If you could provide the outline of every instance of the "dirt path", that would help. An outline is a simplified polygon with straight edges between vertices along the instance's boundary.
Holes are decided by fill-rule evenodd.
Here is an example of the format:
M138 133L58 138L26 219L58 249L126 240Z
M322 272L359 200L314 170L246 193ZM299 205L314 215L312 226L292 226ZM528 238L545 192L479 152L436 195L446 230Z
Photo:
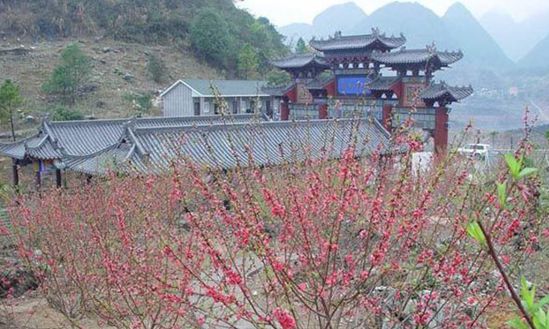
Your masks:
M30 296L18 299L9 303L12 305L6 305L8 302L0 302L0 329L51 329L72 328L71 323L61 314L49 306L45 299L35 296ZM88 329L111 328L111 327L100 325L94 320L84 318L75 321L77 326Z

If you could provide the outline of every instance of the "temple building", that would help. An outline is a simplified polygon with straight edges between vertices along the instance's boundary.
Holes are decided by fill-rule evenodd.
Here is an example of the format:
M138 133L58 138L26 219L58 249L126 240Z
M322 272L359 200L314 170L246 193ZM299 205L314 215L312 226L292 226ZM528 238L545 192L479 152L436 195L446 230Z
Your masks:
M435 82L433 78L436 71L441 70L462 59L464 54L460 51L438 51L434 45L421 49L408 49L404 47L407 39L403 36L388 36L373 28L372 34L364 35L344 36L340 32L325 40L311 40L310 45L314 53L298 54L271 62L274 66L289 73L292 77L292 82L287 86L281 87L279 91L282 101L280 107L280 116L282 120L311 118L321 119L371 114L381 121L389 131L398 126L402 120L411 116L414 120L417 127L426 131L433 137L435 152L441 153L446 150L448 142L448 128L450 105L471 95L474 90L470 87L452 87L443 82Z
M107 120L88 120L57 122L44 120L36 134L13 143L0 143L0 156L12 158L13 185L19 185L21 168L27 167L25 173L31 172L37 189L47 186L64 187L68 173L86 177L102 176L111 172L142 175L169 172L175 162L188 161L211 170L226 170L253 165L264 167L278 166L307 159L338 159L352 141L357 141L356 156L366 156L378 150L390 150L389 133L378 120L360 119L291 121L273 121L263 114L252 114L199 116L191 117L170 117L130 118Z

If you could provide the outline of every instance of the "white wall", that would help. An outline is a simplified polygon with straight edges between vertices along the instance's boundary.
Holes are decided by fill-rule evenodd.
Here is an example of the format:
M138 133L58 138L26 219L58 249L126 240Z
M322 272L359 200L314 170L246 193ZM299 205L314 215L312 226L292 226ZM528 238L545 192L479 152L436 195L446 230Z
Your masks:
M162 101L163 115L167 117L186 116L194 116L194 108L192 94L192 90L185 85L180 83L172 89L162 97Z

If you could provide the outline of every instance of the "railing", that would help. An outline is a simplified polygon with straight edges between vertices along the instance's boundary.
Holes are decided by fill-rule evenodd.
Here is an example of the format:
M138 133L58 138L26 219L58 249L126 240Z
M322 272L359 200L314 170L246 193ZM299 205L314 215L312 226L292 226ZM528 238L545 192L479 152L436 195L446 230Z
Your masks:
M359 116L359 117L368 116L372 116L381 121L382 119L382 114L383 102L374 102L376 103L362 104L347 104L329 105L328 116L332 118L347 118Z
M335 104L332 102L328 102L328 118L346 118L372 116L381 121L383 118L383 104L395 104L389 100L381 100L367 103L350 103ZM435 130L435 109L427 108L420 108L412 110L409 108L393 107L392 111L393 119L393 126L397 127L411 116L415 123L415 127L427 130ZM319 119L320 104L307 105L297 104L290 104L290 119L298 120L311 119Z
M408 108L403 108L395 107L392 111L392 123L393 127L398 127L406 120L411 116L414 121L414 126L421 129L430 130L435 130L435 109L418 108L418 109L411 110Z
M319 119L319 112L320 106L318 105L303 105L291 104L290 107L290 119L295 120L318 119Z

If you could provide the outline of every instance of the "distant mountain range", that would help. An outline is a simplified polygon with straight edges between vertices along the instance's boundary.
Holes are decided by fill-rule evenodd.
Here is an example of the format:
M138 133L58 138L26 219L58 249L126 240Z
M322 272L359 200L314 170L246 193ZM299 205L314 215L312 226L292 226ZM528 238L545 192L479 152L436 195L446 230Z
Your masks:
M465 54L463 64L502 71L513 68L516 61L524 57L525 61L520 61L522 65L530 64L526 59L537 59L544 54L528 54L529 50L536 53L541 46L535 47L536 43L549 34L549 13L518 24L510 16L494 13L488 13L479 22L466 7L459 2L450 7L444 16L440 17L429 9L417 3L405 2L395 2L382 7L368 15L353 2L332 6L321 13L315 18L312 24L298 23L279 28L280 33L286 36L288 43L295 44L300 36L309 41L312 37L323 38L331 36L337 31L341 31L345 34L358 34L369 33L374 26L389 34L404 34L408 40L406 46L410 48L421 48L434 42L439 50L461 49ZM549 67L549 61L543 65Z
M530 68L534 68L534 69L538 68L545 69L549 68L549 33L545 38L536 45L526 56L521 59L518 63L520 67Z
M294 45L300 37L307 41L314 37L326 37L333 34L337 31L341 31L346 34L351 33L354 28L368 15L357 5L353 2L337 5L330 7L315 17L313 24L301 23L295 23L278 28L279 32L285 36L288 44Z
M496 11L490 11L480 18L480 22L485 29L490 33L512 60L517 61L523 58L544 38L549 34L549 12L540 13L531 17L524 21L520 22L515 21L509 14Z

